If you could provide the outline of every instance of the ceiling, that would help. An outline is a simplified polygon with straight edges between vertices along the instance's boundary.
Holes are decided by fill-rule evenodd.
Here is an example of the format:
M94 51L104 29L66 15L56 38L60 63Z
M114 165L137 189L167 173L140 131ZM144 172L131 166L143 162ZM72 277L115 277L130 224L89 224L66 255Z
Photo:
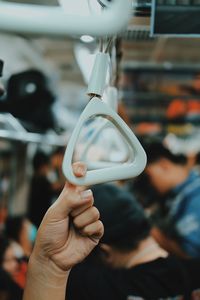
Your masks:
M139 66L158 65L170 67L168 65L181 65L199 67L200 57L200 38L154 38L150 37L150 11L145 16L136 16L132 18L126 31L121 34L123 56L121 64L122 68L134 68ZM35 53L33 59L34 63L39 57L39 65L43 58L46 65L51 67L49 69L57 70L61 80L64 81L76 81L81 84L83 84L83 78L75 58L74 51L74 45L81 41L79 41L71 37L63 39L61 38L35 37L27 37L26 35L25 40L22 44L26 43L30 53ZM31 3L49 5L58 5L58 0L12 0L12 2ZM42 67L45 69L44 62ZM93 50L90 45L89 47Z
M122 34L122 44L123 54L122 67L129 68L133 68L140 65L165 65L170 63L173 65L178 65L182 64L187 65L192 65L195 67L199 67L200 57L200 39L184 38L151 38L149 33L150 29L150 16L142 17L144 16L137 16L132 18L127 31ZM70 37L67 39L59 39L42 37L38 38L28 38L28 42L39 54L43 56L46 61L59 70L59 73L63 81L69 80L72 81L76 80L81 83L83 82L82 77L74 56L74 45L77 41ZM40 4L49 5L58 5L58 0L12 0L12 2L19 2Z
M87 84L84 80L75 56L75 47L87 48L93 54L96 47L96 42L89 44L82 43L81 41L72 37L64 38L21 36L13 36L0 33L0 56L6 60L7 77L14 72L20 71L18 69L33 66L43 70L55 79L56 76L60 84L61 98L65 99L68 106L69 115L63 119L68 119L70 123L74 125L76 123L78 116L88 100L85 96L85 92ZM121 64L121 69L126 69L133 70L136 68L157 68L170 69L174 67L191 68L200 70L200 38L178 38L150 37L150 10L146 16L138 14L132 18L126 31L120 35L122 41L121 45L123 54ZM33 3L49 5L58 5L57 0L11 0L16 2ZM134 124L135 120L131 119L132 109L128 109L130 115L131 123ZM158 108L156 102L154 111L156 115ZM159 101L162 105L164 101Z

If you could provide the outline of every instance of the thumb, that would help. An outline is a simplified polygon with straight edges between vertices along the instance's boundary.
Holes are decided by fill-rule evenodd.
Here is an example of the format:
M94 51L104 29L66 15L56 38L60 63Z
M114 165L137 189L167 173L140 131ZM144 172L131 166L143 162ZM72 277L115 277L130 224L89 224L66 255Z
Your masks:
M70 215L72 211L83 206L85 207L86 205L91 206L93 205L93 195L91 190L80 191L75 188L75 186L70 186L66 184L60 195L54 204L49 208L48 212L56 219L65 218Z

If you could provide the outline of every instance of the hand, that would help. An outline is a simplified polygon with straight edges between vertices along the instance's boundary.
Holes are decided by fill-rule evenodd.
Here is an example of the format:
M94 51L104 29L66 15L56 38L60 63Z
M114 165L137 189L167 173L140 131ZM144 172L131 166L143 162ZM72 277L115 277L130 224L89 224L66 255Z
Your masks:
M45 260L52 263L62 271L68 271L76 264L83 260L92 250L98 243L103 234L103 225L99 219L99 212L93 205L93 196L91 190L83 191L82 188L67 183L56 202L48 209L39 228L33 254L40 262ZM80 177L85 175L86 169L84 165L79 162L72 167L76 176Z

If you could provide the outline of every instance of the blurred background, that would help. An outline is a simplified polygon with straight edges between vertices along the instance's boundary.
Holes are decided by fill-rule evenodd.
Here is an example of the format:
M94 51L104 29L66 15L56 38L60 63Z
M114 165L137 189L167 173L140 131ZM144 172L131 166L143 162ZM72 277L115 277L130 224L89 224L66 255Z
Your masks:
M50 158L59 148L62 156L71 132L88 100L86 93L88 80L91 71L94 55L97 51L99 42L95 37L86 36L78 37L56 37L8 34L0 31L0 56L5 62L2 80L5 85L7 92L0 100L0 194L1 218L3 223L4 214L15 215L27 213L28 207L28 197L31 187L31 181L34 173L33 160L34 156L38 151L42 151ZM132 18L127 29L121 33L115 41L115 46L113 50L115 69L113 84L119 88L119 113L131 128L139 139L143 138L164 140L173 152L186 154L191 160L197 155L200 149L199 129L200 123L200 39L191 32L187 35L179 30L176 37L170 35L154 34L155 14L156 6L167 8L174 7L187 9L192 6L198 7L200 2L189 0L161 0L156 3L149 1L132 1ZM85 5L85 9L92 13L95 5L105 6L106 1L87 1L73 1L75 10L79 11L79 5ZM57 0L13 0L13 2L58 6ZM56 176L52 169L48 174L52 182L56 182ZM184 19L179 21L180 28L185 26ZM162 21L171 24L167 18ZM98 150L101 154L101 144ZM191 17L190 22L195 19Z
M127 29L123 31L111 41L106 37L100 39L93 36L61 36L28 34L0 31L0 57L4 62L3 74L1 79L6 91L0 98L0 299L10 299L21 300L26 278L27 264L36 237L37 229L45 213L61 192L66 180L62 171L62 161L71 134L76 125L80 115L90 99L86 92L96 53L100 50L108 48L111 59L110 75L107 79L107 87L102 99L108 103L116 97L115 109L146 149L148 161L145 171L136 178L114 182L124 194L128 191L141 205L152 226L151 235L169 253L184 257L200 257L200 224L199 220L200 168L200 21L199 13L200 0L130 0L132 5L132 16ZM110 121L100 116L85 121L74 150L74 161L81 160L85 161L90 169L103 168L112 165L132 162L134 153L123 136ZM56 7L65 2L66 13L88 15L107 7L113 0L8 0L2 1ZM100 203L106 204L106 192L100 192ZM7 298L11 292L14 298ZM115 194L107 196L115 199ZM108 86L116 87L109 91ZM108 219L116 222L113 216ZM133 232L137 231L134 224Z

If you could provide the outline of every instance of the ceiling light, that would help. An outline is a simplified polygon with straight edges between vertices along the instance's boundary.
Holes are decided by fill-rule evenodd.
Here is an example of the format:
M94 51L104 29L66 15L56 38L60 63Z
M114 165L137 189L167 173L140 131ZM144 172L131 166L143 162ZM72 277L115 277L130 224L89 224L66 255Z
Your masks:
M82 35L80 39L81 39L82 42L86 43L90 43L94 41L94 38L92 36L88 35Z

